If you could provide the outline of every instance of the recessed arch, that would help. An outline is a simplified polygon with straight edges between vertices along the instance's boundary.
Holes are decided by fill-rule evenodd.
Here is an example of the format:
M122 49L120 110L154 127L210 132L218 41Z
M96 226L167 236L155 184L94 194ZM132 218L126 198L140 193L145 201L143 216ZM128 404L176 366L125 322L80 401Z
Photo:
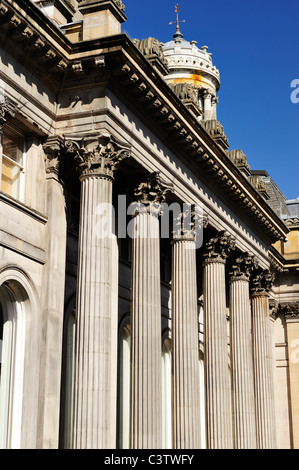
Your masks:
M29 448L36 447L37 427L37 416L39 363L39 339L37 325L37 315L39 308L39 303L37 291L31 279L23 269L17 266L8 265L0 268L0 299L2 315L3 349L0 386L0 448Z

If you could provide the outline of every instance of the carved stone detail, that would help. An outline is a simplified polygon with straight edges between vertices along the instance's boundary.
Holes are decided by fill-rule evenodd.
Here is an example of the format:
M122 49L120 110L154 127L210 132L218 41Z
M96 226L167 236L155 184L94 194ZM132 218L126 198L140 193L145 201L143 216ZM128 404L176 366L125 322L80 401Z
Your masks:
M295 302L291 302L283 303L279 304L278 309L279 313L283 313L284 314L286 318L295 318L299 319L299 301L293 301Z
M187 208L185 203L181 213L177 214L174 218L173 223L173 242L184 240L195 240L196 238L197 228L202 228L207 226L207 218L202 215L201 210L198 210L196 205L192 204L187 204Z
M250 177L250 167L246 156L241 149L233 149L229 151L226 151L226 153L230 159L239 169L246 177Z
M251 290L252 295L256 295L267 294L271 290L275 277L274 273L273 273L266 269L267 270L258 270L253 273L252 281Z
M235 241L226 231L220 231L216 236L211 238L208 242L205 243L203 257L205 258L205 262L214 262L212 261L218 262L225 261L229 255L231 251L235 249Z
M257 264L258 262L256 257L249 253L243 253L236 257L235 257L231 264L229 273L231 277L231 280L241 279L245 279L249 281L250 277L255 269L257 269Z
M225 133L223 127L219 121L215 119L210 119L212 120L206 120L200 121L200 123L204 128L219 145L225 150L229 147L228 138Z
M0 100L0 134L3 130L3 127L7 121L7 120L11 119L15 116L16 110L16 104L11 100L6 97L2 100L2 103ZM1 95L0 98L1 100Z
M267 189L267 187L261 175L252 175L249 177L249 181L251 184L265 199L269 199L269 195Z
M153 55L155 55L159 57L159 59L163 61L164 59L162 43L157 39L152 37L151 37L146 38L141 40L135 39L134 38L133 42L135 45L145 57L149 57Z
M78 138L70 136L64 136L64 147L66 154L72 155L77 165L82 178L88 176L96 176L105 177L109 179L113 179L115 171L118 165L124 158L128 158L130 155L130 147L118 141L107 131L103 130L96 133L91 134Z
M134 193L134 199L137 207L136 208L137 210L134 214L136 215L142 208L147 210L156 212L161 213L161 204L165 202L166 198L166 194L171 191L173 187L172 184L163 181L159 173L158 172L154 172L143 182L139 184Z
M135 39L134 38L133 42L138 49L151 64L155 67L163 74L167 73L168 69L167 68L167 62L165 58L164 59L163 48L162 44L157 38L149 37L141 40Z
M43 148L45 155L45 159L46 173L54 173L58 175L59 171L60 157L62 148L63 140L60 136L54 136L48 138L46 142L43 144Z

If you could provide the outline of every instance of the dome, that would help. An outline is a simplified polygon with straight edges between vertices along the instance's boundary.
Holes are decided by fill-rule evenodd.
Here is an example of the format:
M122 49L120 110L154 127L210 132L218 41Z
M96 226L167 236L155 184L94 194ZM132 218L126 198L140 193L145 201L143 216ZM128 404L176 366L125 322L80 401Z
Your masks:
M165 77L164 77L167 82L176 83L189 83L200 88L206 89L215 95L220 86L220 76L219 72L212 62L212 54L208 52L208 46L203 46L198 49L196 41L186 41L180 31L177 31L174 35L172 40L163 44L163 54L169 70L169 74Z

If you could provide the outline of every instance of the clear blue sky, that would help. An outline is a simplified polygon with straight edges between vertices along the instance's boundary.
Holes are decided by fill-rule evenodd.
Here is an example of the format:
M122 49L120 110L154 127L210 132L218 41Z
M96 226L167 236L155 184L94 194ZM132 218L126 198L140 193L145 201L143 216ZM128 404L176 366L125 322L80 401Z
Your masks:
M122 31L132 38L142 39L151 36L165 42L171 39L176 29L168 24L175 19L175 4L179 3L181 20L187 20L179 26L187 41L196 40L198 47L206 44L213 55L213 62L220 71L221 85L219 92L218 119L222 124L229 139L230 149L243 149L252 170L266 170L288 199L299 197L299 103L292 103L290 96L292 91L291 82L295 79L299 79L299 0L214 0L210 2L198 0L124 0L128 21L122 25Z

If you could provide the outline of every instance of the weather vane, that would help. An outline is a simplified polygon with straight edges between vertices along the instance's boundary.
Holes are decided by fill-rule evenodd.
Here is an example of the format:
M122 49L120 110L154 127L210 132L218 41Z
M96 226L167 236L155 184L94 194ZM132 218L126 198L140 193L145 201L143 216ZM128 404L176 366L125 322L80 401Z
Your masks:
M185 22L185 20L179 20L179 6L177 3L175 7L176 17L176 21L174 22L170 22L169 25L171 25L175 23L176 23L176 32L180 32L179 27L179 23Z

